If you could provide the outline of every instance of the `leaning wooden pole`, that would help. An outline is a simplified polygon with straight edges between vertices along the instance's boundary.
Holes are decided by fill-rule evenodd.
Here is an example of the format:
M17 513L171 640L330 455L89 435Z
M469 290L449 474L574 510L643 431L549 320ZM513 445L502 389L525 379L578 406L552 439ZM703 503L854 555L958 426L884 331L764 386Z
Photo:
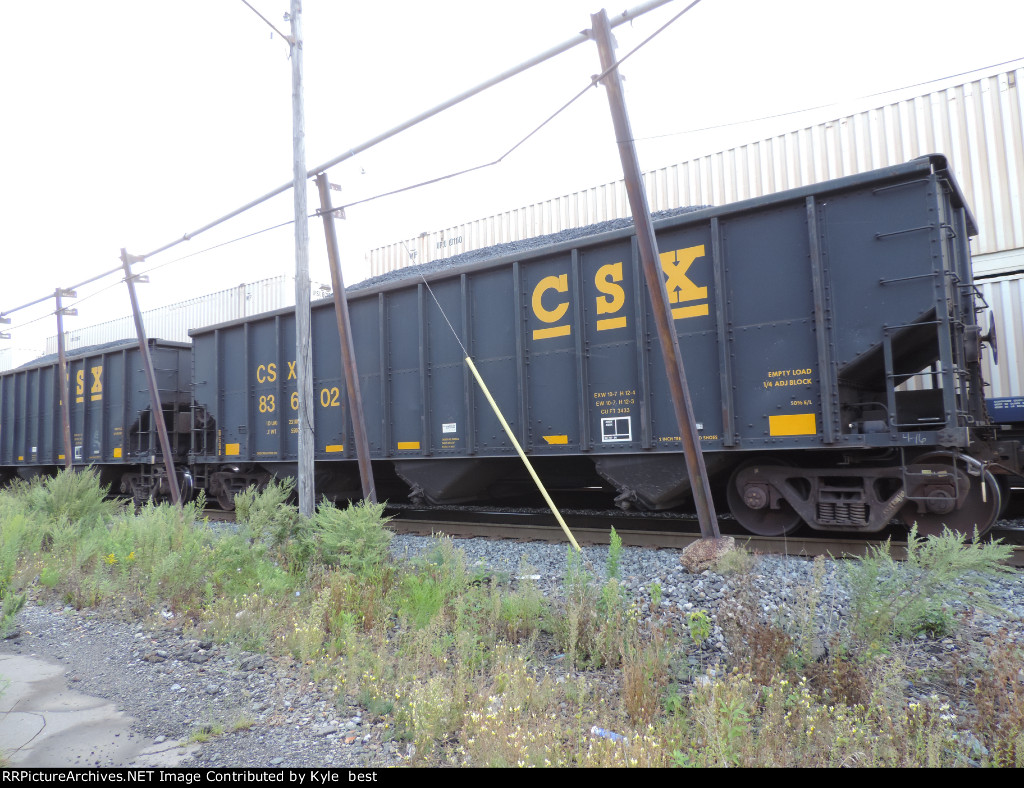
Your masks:
M348 307L342 272L329 183L325 173L319 173L316 178L321 204L321 216L323 221L332 281L333 296L347 396L363 495L364 499L373 503L377 503L369 446L366 429Z
M667 291L663 281L655 236L622 90L621 81L614 57L610 25L606 11L592 15L593 34L598 48L616 136L645 279L653 308L653 315L659 338L695 505L703 539L716 539L720 537L717 520L695 422L676 330L672 320Z
M121 257L126 283L129 293L138 340L139 349L150 394L151 406L151 420L156 426L171 498L175 506L181 506L181 497L174 464L174 457L172 452L152 360L135 289L135 281L138 277L131 272L132 262L141 262L142 258L130 255L122 248Z

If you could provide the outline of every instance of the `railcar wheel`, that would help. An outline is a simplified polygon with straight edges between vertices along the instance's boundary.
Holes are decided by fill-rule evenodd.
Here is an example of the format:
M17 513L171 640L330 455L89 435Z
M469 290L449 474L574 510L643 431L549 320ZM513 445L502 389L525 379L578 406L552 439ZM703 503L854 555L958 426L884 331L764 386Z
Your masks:
M223 511L234 511L235 507L235 503L234 496L226 486L221 486L217 493L216 497L218 504Z
M753 483L747 483L741 491L738 482L740 474L750 468L778 468L789 464L774 460L766 462L751 460L741 464L733 473L727 487L727 500L730 511L742 527L757 535L769 537L786 535L796 530L800 526L802 519L785 500L776 500L777 508L772 508L771 491L770 486Z
M183 505L188 503L192 500L194 492L194 482L190 471L186 468L178 468L178 480L180 501Z
M922 536L938 536L946 528L969 539L973 538L976 532L979 537L983 536L991 529L1002 509L1003 493L994 475L985 468L979 476L968 473L965 460L943 452L938 452L918 458L907 470L911 473L921 465L944 465L949 467L948 474L935 485L925 485L925 493L931 499L924 504L924 511L914 502L909 502L899 515L909 529L916 523L918 534ZM965 483L969 485L962 503L957 509L957 497L955 493L959 485Z
M1013 494L1012 487L1008 476L1002 475L996 477L999 487L1001 498L1001 504L997 519L1004 519L1011 503Z

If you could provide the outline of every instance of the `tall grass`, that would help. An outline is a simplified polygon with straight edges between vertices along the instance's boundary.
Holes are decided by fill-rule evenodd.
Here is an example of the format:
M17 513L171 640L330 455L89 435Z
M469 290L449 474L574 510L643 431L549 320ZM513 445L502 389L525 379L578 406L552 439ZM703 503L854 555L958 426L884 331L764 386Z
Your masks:
M0 566L4 577L12 577L17 558L39 574L42 584L74 607L94 606L105 602L159 606L191 614L202 610L211 600L251 590L258 581L282 588L292 585L282 570L275 568L263 549L249 545L242 535L228 533L218 536L200 519L205 502L202 495L182 508L148 503L136 514L128 511L120 501L110 500L95 471L63 472L49 479L37 479L0 495Z

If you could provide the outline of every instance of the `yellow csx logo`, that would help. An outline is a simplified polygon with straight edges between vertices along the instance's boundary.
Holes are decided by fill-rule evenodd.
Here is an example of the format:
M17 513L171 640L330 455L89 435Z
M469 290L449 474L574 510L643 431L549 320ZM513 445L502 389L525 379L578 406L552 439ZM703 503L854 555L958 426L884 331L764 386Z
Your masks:
M90 401L97 401L101 400L103 391L102 378L103 366L92 366L89 371L91 376L90 395ZM80 403L84 401L85 385L85 369L79 369L76 374L76 403Z
M256 369L256 381L261 384L275 382L277 379L277 364L273 362L266 364L260 364ZM295 370L296 361L287 361L288 371L286 380L297 379L296 368Z
M689 279L688 272L693 263L705 254L704 244L659 254L661 267L667 278L666 287L670 304L677 305L672 308L673 319L682 319L709 314L708 287L699 287ZM534 315L542 322L553 325L532 331L534 340L571 335L571 324L566 319L570 304L568 274L545 276L534 287L531 304ZM602 266L595 272L594 283L599 294L595 299L596 312L600 316L595 325L598 331L627 328L628 316L620 313L626 305L626 293L621 283L624 278L624 264L619 262Z
M673 319L679 319L709 314L707 287L697 287L687 276L687 271L696 259L704 256L704 246L700 245L660 254L661 267L668 277L666 284L670 304L676 304L701 301L705 302L688 306L672 308Z
M276 363L270 363L266 365L261 364L257 367L256 374L257 382L261 384L269 382L275 382L277 378Z

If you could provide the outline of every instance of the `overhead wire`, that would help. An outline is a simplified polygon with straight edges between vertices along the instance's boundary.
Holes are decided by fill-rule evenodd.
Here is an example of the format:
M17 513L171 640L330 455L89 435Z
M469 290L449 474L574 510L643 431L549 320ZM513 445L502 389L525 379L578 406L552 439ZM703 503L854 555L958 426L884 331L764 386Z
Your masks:
M575 94L496 159L489 162L458 170L448 174L382 193L336 207L332 210L341 210L427 186L500 164L508 157L574 104L617 67L702 1L694 0L602 73L592 77L587 85ZM295 220L291 219L185 255L139 270L139 274L145 274L261 234L293 224ZM73 286L78 287L122 270L119 266ZM14 312L53 297L47 296L29 304L10 311ZM20 324L19 328L41 320L45 317ZM317 210L306 218L318 217L321 212Z
M275 32L290 44L291 42L291 37L283 33L254 7L246 0L240 0Z
M701 2L700 0L693 1L619 59L602 73L591 77L590 82L500 156L492 161L467 168L445 175L348 203L338 207L345 209L419 188L497 165L514 152L575 103L592 88L596 87L604 78L684 15Z
M164 267L237 243L283 227L295 224L294 218L251 232L235 238L172 259L149 267L139 272L146 274ZM308 215L307 219L316 218L318 211Z
M620 58L609 69L591 78L590 82L507 150L492 161L461 169L450 173L337 206L333 210L341 210L420 188L494 166L502 162L581 98L590 88L595 87L611 72L639 51L702 1L694 0ZM701 128L636 138L636 142L742 125L837 106L845 101ZM294 224L294 218L185 255L139 270L144 274L279 228ZM995 68L1017 62L1024 58L1017 58L989 66L867 95L852 100L856 101L935 83L984 70ZM121 271L120 266L73 285L70 290ZM0 313L0 318L42 302L53 296L48 295L34 301ZM287 36L282 34L245 0L241 0L286 40ZM14 330L43 320L45 315L6 330ZM180 240L188 240L213 225L207 225L200 230L184 235ZM250 203L226 217L230 218L255 204ZM175 244L169 244L150 253L147 258ZM309 218L321 215L318 209Z
M415 125L528 69L588 40L587 31L582 31L571 38L527 60L444 102L326 162L307 172L307 178L326 170ZM205 225L157 248L141 257L147 259L195 236L229 220L294 186L290 181ZM630 21L665 3L669 0L648 0L641 5L617 15L612 22L613 27ZM25 307L18 307L6 313L0 311L0 317ZM115 269L93 278L100 278L116 271ZM695 0L683 13L701 1Z
M55 313L51 311L36 318L31 319L17 325L6 326L3 328L4 332L12 332L26 327L33 324L53 317Z

